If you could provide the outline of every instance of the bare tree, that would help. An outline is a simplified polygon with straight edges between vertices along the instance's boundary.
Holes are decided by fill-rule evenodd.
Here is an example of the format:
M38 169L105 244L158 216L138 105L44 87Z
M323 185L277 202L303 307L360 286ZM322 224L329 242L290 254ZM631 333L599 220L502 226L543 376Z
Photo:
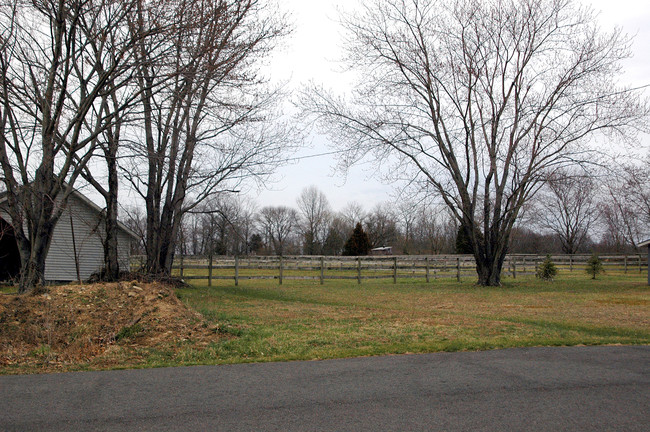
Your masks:
M363 223L367 215L362 205L355 201L352 201L347 203L345 207L339 212L339 214L343 221L347 224L349 228L349 232L346 237L347 238L351 233L357 223Z
M132 244L132 253L143 255L145 252L146 226L146 217L142 208L138 206L133 206L124 208L125 217L124 222L127 227L137 235L138 240L137 244Z
M416 253L428 253L432 254L449 253L453 253L457 227L453 218L444 207L427 205L421 203L415 210L415 219L412 230L412 234Z
M541 227L554 233L560 241L563 253L575 255L589 237L590 230L598 218L598 209L596 203L596 186L591 174L582 172L562 170L558 170L547 179L545 187L537 197L538 207L537 217Z
M136 159L124 171L147 205L147 270L152 273L170 273L177 235L183 215L214 194L237 190L244 181L263 180L282 160L282 155L291 144L288 132L274 123L275 105L280 95L259 73L260 61L270 53L278 39L288 32L287 23L277 10L259 0L184 0L176 2L160 2L169 30L161 35L165 43L153 48L143 43L135 51L138 58L137 83L141 91L142 129L134 131ZM139 9L136 32L146 31L159 16L151 17L149 10Z
M186 215L184 220L187 230L190 248L196 254L239 255L248 253L248 243L253 231L254 217L254 205L246 200L228 194L206 200L202 205Z
M650 168L650 155L640 163L623 165L617 174L609 175L605 193L601 200L600 206L605 224L605 242L618 251L628 246L634 250L638 249L636 245L650 234L650 184L650 178L647 173Z
M128 32L127 12L135 2L108 0L87 0L35 2L12 0L0 4L0 67L2 74L0 94L0 163L7 192L8 208L21 257L21 277L19 290L23 292L44 281L45 261L55 226L61 217L76 181L96 150L98 137L113 123L115 113L97 108L106 102L106 95L126 85L132 64L129 50L138 39Z
M523 205L535 194L546 174L554 168L589 158L594 134L600 131L631 132L633 127L647 128L648 104L639 91L615 85L620 60L628 57L630 40L617 30L606 34L598 28L594 13L567 0L461 0L449 3L439 0L378 0L364 3L363 11L342 17L348 33L347 61L362 77L349 101L337 98L314 86L302 97L306 112L314 116L344 152L340 160L345 167L370 155L394 176L432 187L448 207L469 238L477 266L478 282L482 285L499 285L509 237Z
M407 254L414 252L415 232L415 226L418 216L417 207L418 209L418 203L410 200L401 200L396 207L396 214L399 224L399 229L401 236L401 245L402 253Z
M279 206L275 207L269 206L261 209L259 216L259 223L266 239L266 243L272 246L274 253L281 256L287 253L289 247L295 236L295 229L298 223L298 214L295 209L284 206Z
M325 195L314 186L309 186L303 190L297 200L298 208L301 215L301 229L304 243L303 252L308 255L321 254L328 233L329 223L331 219L331 212L329 204Z
M650 153L641 163L628 165L623 168L624 193L628 200L628 205L637 215L636 220L639 226L636 241L633 243L635 247L638 242L650 235L650 174Z
M396 240L398 236L398 228L395 214L390 204L386 203L378 203L367 216L364 223L365 229L372 247L380 247L392 245Z

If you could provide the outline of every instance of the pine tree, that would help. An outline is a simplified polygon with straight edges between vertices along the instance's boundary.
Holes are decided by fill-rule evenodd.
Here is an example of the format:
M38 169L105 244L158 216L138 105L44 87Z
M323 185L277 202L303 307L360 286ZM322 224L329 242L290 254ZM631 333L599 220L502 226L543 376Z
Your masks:
M536 277L545 280L552 280L557 274L557 268L554 263L551 259L550 255L547 255L545 259L538 268L536 273Z
M586 272L593 277L591 278L596 280L596 276L600 273L604 271L602 261L597 254L594 253L587 262Z
M361 223L357 223L350 238L346 242L344 246L343 255L350 256L354 256L367 255L371 248L369 239L367 233L362 229Z

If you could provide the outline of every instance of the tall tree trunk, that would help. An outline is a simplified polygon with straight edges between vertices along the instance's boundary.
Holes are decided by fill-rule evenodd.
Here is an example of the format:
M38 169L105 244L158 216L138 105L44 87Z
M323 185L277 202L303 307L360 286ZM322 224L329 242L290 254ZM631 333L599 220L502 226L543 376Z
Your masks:
M104 244L104 263L105 271L104 278L109 281L113 281L119 279L120 270L119 266L118 247L118 227L117 222L118 188L118 180L116 154L112 150L107 158L108 178L108 187L106 199L105 239Z

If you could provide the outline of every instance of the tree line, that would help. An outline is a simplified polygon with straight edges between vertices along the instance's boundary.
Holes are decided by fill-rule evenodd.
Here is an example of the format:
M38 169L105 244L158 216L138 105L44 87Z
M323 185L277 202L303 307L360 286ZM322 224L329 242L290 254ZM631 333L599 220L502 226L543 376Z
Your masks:
M611 249L634 248L647 225L648 162L614 165L611 143L623 143L639 151L639 134L648 132L650 107L643 88L620 84L621 62L629 57L632 39L618 29L603 31L593 10L572 0L370 0L344 10L340 20L345 33L344 61L358 79L345 96L316 85L306 85L294 100L303 121L284 122L279 106L285 98L281 87L272 85L263 67L276 46L292 32L287 16L270 0L11 0L0 3L0 156L5 212L14 232L21 259L21 293L43 283L45 261L54 229L75 186L91 185L105 201L104 278L119 277L116 234L119 190L125 186L141 200L141 209L131 212L132 226L140 231L148 274L169 275L175 253L188 251L340 254L358 222L373 246L393 245L395 253L435 253L463 248L474 256L480 285L499 285L506 254L516 248L554 245L571 254L594 242ZM332 212L318 189L306 189L293 207L283 206L256 209L235 197L245 184L263 183L299 141L296 124L313 125L331 140L342 171L359 162L372 162L384 179L407 186L409 198L367 210L353 203L340 212Z
M333 209L324 193L313 185L305 188L295 201L295 206L259 206L244 196L227 195L203 202L199 212L186 214L181 224L176 254L201 256L216 255L238 256L249 255L357 255L359 250L345 245L354 238L355 227L359 224L367 240L367 246L361 254L367 254L370 248L391 247L393 254L472 254L471 246L457 222L442 204L432 205L430 201L405 198L379 203L368 209L358 202L352 201L339 210ZM509 253L543 254L548 253L576 254L581 253L640 253L636 244L648 234L647 228L650 223L650 176L640 174L650 171L650 156L636 164L620 167L615 176L610 169L599 174L585 171L556 171L526 208L519 223L514 227L508 248ZM142 235L138 253L144 253L146 227L142 218L132 217L127 220L132 229Z

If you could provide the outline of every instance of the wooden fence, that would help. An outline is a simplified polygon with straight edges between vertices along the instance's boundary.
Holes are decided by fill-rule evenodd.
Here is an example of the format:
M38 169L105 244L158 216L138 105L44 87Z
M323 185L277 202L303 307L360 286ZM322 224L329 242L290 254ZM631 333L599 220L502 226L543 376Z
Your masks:
M286 280L317 280L322 284L327 280L356 280L360 285L363 280L380 279L392 279L394 283L403 278L422 278L427 282L441 278L452 278L460 281L464 278L476 278L475 261L471 255L431 255L429 256L371 256L355 257L311 256L291 256L279 257L275 256L215 257L177 257L172 268L172 274L186 280L207 280L210 287L214 280L233 280L236 286L240 280L267 279L277 280L280 285ZM538 265L545 259L547 255L508 255L503 268L503 277L509 276L515 278L526 275L534 275ZM647 267L647 257L643 255L609 255L600 257L606 272L614 271L623 273L644 271ZM554 255L550 257L560 272L585 271L587 261L591 255ZM132 263L135 269L142 265L142 257L135 257Z

